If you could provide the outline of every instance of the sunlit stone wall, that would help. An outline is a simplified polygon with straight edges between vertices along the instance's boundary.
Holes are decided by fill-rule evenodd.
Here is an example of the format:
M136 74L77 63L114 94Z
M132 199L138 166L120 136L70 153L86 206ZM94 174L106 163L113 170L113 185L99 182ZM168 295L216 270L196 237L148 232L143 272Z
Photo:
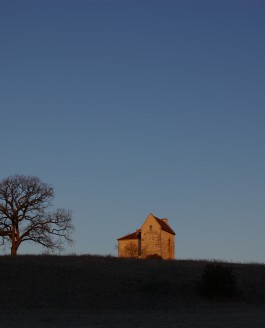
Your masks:
M138 239L128 239L126 240L120 240L118 244L118 256L121 257L126 257L137 258L138 256L138 247L139 249L138 242L139 242Z
M141 234L142 252L141 257L145 258L146 256L151 255L158 254L156 255L162 256L161 251L161 227L153 217L149 216L142 226L141 229Z
M174 239L174 235L162 230L161 233L161 245L162 255L161 255L163 259L174 259L175 257L175 250Z

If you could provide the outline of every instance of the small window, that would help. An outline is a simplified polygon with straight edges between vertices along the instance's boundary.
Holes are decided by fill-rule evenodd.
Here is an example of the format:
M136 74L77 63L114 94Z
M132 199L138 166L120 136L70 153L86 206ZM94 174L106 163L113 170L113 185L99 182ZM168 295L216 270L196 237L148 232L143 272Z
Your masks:
M152 225L150 225L149 228L149 230L152 230Z

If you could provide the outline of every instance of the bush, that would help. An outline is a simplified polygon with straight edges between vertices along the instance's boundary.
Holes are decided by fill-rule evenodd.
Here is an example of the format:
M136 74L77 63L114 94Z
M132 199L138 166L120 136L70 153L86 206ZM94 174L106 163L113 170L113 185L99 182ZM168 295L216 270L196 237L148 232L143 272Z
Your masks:
M163 258L159 255L157 254L154 254L146 256L146 259L161 259Z
M208 297L213 298L230 298L234 296L236 292L236 279L231 268L223 266L219 264L207 264L202 274L200 282L200 290L202 294Z

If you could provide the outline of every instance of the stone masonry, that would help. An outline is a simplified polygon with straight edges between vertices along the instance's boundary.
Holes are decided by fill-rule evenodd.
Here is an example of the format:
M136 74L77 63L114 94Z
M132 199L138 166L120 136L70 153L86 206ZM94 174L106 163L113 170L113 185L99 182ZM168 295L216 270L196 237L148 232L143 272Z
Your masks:
M175 233L168 223L168 219L160 219L156 217L152 214L149 215L141 227L141 229L136 230L136 232L127 235L118 239L118 257L144 258L151 256L158 256L164 259L175 259Z

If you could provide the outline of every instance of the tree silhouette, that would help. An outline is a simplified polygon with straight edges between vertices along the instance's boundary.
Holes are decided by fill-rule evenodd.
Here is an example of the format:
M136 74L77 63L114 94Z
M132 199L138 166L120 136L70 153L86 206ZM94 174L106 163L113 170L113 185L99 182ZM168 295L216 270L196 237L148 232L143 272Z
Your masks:
M128 243L124 248L124 252L126 255L126 257L129 257L133 258L138 257L138 248L136 244L132 242Z
M74 228L72 224L72 215L70 210L60 209L50 212L48 210L52 205L52 201L54 198L54 192L53 187L42 182L39 178L31 176L14 175L0 181L0 236L2 245L6 243L11 244L11 255L15 256L21 243L27 241L33 241L45 247L50 250L62 250L64 242L72 243L71 234Z

